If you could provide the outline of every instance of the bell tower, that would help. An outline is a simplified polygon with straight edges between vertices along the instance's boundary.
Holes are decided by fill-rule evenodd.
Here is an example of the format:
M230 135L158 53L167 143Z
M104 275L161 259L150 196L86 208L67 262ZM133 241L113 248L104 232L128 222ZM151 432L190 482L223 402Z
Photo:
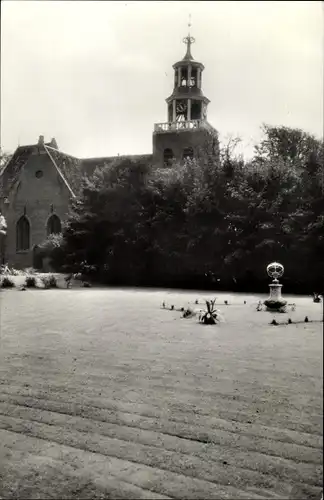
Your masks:
M166 100L168 107L168 121L180 123L184 124L186 121L188 124L192 121L207 119L207 107L210 100L202 94L202 73L204 69L204 65L194 60L191 53L191 46L196 40L189 35L182 40L187 46L187 50L183 59L173 65L174 73L174 88L170 97Z
M167 107L167 122L155 124L153 136L153 159L156 166L170 166L175 161L182 161L198 157L200 153L207 150L207 143L218 150L218 144L217 131L207 122L207 108L210 101L202 92L202 74L204 70L204 65L194 59L191 53L191 47L195 40L189 32L183 40L187 47L184 58L173 65L174 73L174 86L172 94L166 99Z

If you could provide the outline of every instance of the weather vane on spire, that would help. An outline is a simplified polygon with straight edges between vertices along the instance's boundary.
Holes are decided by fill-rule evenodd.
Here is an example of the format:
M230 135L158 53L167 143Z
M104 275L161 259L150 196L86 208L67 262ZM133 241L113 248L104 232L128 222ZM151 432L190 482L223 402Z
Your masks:
M191 14L189 14L188 31L188 33L187 37L184 38L183 41L187 46L187 51L185 56L184 59L193 59L192 55L191 54L191 44L195 42L195 40L190 34L190 29L192 25L191 22Z

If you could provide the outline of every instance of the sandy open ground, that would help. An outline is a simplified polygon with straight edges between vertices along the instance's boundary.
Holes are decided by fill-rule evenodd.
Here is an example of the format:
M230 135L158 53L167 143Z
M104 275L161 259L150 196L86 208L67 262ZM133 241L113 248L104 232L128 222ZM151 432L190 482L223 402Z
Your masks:
M68 290L0 291L0 499L61 498L154 498L203 499L320 498L322 486L323 428L323 323L315 322L270 327L271 313L256 311L257 296L216 294L225 321L217 326L202 326L194 319L181 319L179 312L162 310L161 301L180 307L197 298L214 297L212 293L117 289L77 289ZM322 318L322 304L313 304L311 298L290 298L289 302L296 302L296 311L278 315L278 321L302 319L307 315L311 321ZM229 307L223 304L225 298L229 300Z

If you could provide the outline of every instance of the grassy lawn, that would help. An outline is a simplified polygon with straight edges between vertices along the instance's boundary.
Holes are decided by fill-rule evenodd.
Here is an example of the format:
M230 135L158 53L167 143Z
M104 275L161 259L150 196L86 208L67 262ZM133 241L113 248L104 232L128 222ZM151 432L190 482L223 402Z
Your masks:
M8 291L0 291L0 499L64 498L152 498L203 499L320 498L322 485L323 387L323 323L313 322L279 326L269 326L273 314L255 311L257 299L263 297L217 294L224 322L216 326L202 326L194 319L181 319L179 312L162 310L162 300L179 308L198 298L213 297L211 293L143 290L97 289ZM277 315L278 320L309 318L319 320L322 314L322 304L313 304L311 298L294 297L287 300L297 303L296 311ZM227 298L230 305L222 305Z

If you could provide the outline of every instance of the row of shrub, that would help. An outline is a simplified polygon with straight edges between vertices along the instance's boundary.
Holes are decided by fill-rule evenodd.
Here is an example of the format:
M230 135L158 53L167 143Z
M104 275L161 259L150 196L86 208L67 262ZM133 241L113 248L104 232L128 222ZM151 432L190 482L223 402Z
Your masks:
M53 288L57 288L57 278L53 275L39 276L27 275L25 281L21 286L28 288L39 288L40 282L43 286L41 287L46 289ZM0 280L0 288L14 288L16 285L13 279L8 275L4 275Z
M11 268L6 265L1 265L0 268L0 275L20 276L26 276L33 275L37 274L37 271L33 268L27 268L23 270L15 269L16 268Z

